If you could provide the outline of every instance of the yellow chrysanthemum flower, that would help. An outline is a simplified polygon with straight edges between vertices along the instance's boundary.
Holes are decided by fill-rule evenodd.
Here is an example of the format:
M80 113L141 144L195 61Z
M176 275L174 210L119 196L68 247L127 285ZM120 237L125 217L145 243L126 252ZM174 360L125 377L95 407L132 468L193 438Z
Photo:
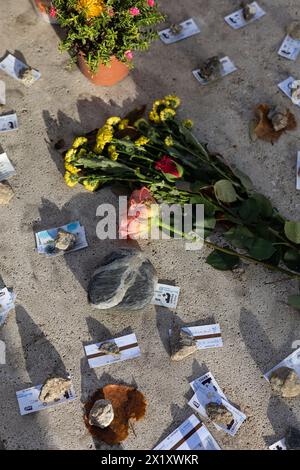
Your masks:
M107 119L106 124L110 126L113 126L117 124L121 121L121 118L116 116L117 117L111 117Z
M153 104L152 109L153 112L157 112L158 108L161 106L165 106L166 104L165 100L155 100Z
M66 162L65 165L65 169L69 172L74 175L79 173L80 171L80 169L74 166L72 163Z
M83 185L86 190L93 192L97 190L100 186L100 181L94 180L92 180L87 178L83 181Z
M88 139L85 137L77 137L74 141L71 148L76 149L81 146L87 142L88 142Z
M104 10L104 4L102 0L78 0L76 5L76 9L80 14L83 10L87 19L90 19L94 17L100 16L101 14Z
M114 145L109 145L108 150L108 152L110 156L111 160L116 161L118 159L119 155L119 154L116 150L116 146Z
M165 101L168 107L169 106L170 106L175 109L179 107L181 103L181 101L179 97L175 95L169 95L165 97Z
M160 122L160 118L158 114L156 112L152 111L149 114L149 119L155 123L159 123Z
M122 119L119 124L118 126L119 130L123 130L127 128L129 123L129 119Z
M192 120L188 119L183 121L182 120L182 125L188 129L194 128L193 127L194 124Z
M142 136L135 141L135 145L139 147L139 146L143 146L150 142L150 139L144 136Z
M113 127L107 124L98 130L98 131L96 139L96 144L93 150L97 153L101 153L107 143L110 143L113 137Z
M65 157L65 162L70 162L74 159L76 155L77 149L71 148L66 152Z
M161 121L165 121L173 118L176 114L175 110L169 107L166 108L160 112L160 117Z
M164 141L165 143L165 145L169 146L173 146L174 142L172 137L171 136L167 136Z
M71 174L69 171L66 171L64 177L64 179L67 185L71 188L75 186L78 182L78 176L76 175Z

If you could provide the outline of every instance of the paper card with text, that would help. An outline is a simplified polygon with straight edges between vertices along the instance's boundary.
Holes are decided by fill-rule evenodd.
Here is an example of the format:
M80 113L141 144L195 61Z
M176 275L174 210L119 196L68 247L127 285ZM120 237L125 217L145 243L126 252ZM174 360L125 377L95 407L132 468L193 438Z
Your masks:
M231 61L229 57L226 56L222 58L221 57L220 62L222 65L223 70L221 76L222 78L232 73L237 70L237 68L232 61ZM207 84L216 82L218 80L215 80L211 81L207 80L201 76L200 69L197 69L192 72L194 76L199 82L202 85L207 85Z
M17 117L15 113L10 113L12 114L6 114L0 115L0 132L6 132L13 131L18 129L18 124Z
M99 347L107 342L105 341L98 343L90 345L84 347L90 368L94 368L135 358L139 357L141 353L135 334L131 334L125 336L113 339L107 341L115 343L119 349L119 354L107 354L99 350Z
M35 233L36 243L38 253L43 254L47 256L52 256L61 255L80 250L88 246L86 238L85 231L84 227L80 225L80 222L76 221L60 227L46 230L39 232ZM67 232L71 233L76 236L76 240L73 247L66 251L60 251L58 252L55 248L55 239L59 230L61 229Z
M291 369L294 369L300 379L300 348L298 348L291 354L277 365L274 367L264 375L264 378L269 381L272 374L275 370L281 367L287 367Z
M1 155L0 153L0 181L6 180L12 176L13 176L17 173L16 172L8 157L6 153L2 153Z
M298 151L297 157L296 174L296 189L299 190L300 190L300 151Z
M19 76L23 74L21 73L29 68L29 66L25 64L25 63L18 59L13 55L12 54L8 54L0 63L0 69L10 76L19 81L22 82L22 78ZM40 72L34 69L32 69L32 74L35 81L38 80L41 76Z
M176 309L178 302L180 290L180 287L173 286L164 284L157 284L157 286L155 290L154 296L151 302L151 304L163 307L166 307L170 309Z
M221 335L220 324L212 324L214 325L209 325L189 327L183 327L182 330L193 336L196 340L197 347L199 350L204 349L215 348L219 348L223 346L223 343Z
M21 416L22 415L25 415L39 411L51 407L72 401L76 398L75 391L73 386L65 393L64 397L59 400L49 403L45 403L39 400L39 395L42 388L42 384L37 386L33 387L16 392L17 399Z
M185 450L220 450L220 447L206 427L195 415L192 415L186 420L182 424L157 446L152 450L170 450L174 451Z
M225 21L228 25L234 29L239 29L259 19L265 15L266 13L258 4L257 2L253 2L249 5L256 7L256 12L255 16L251 19L247 21L244 17L243 13L243 9L240 9L225 17Z
M196 411L203 416L208 419L205 407L209 403L213 402L224 405L233 416L232 422L227 427L218 425L213 423L216 428L223 431L232 436L235 435L242 424L246 419L246 415L239 410L230 403L217 383L212 374L209 372L192 382L190 384L195 394L189 402L189 405Z
M270 446L269 447L270 450L287 450L286 446L285 439L282 439L275 443Z
M6 103L6 89L5 82L1 80L0 81L0 105L5 105Z
M8 315L9 311L15 308L14 302L15 300L15 294L6 287L3 287L0 291L0 326L4 323Z
M300 50L300 40L298 40L291 38L288 34L284 39L283 43L282 43L278 52L279 55L287 59L294 61L296 60L299 54Z
M291 87L292 85L295 80L296 79L291 76L290 77L278 84L278 86L284 94L286 94L292 101L292 91ZM293 103L297 106L300 106L300 100L299 103Z
M160 39L161 39L163 43L167 44L171 44L187 38L199 33L200 33L200 28L192 18L189 19L179 24L180 28L181 26L181 31L177 34L172 33L171 29L170 28L163 30L159 32Z

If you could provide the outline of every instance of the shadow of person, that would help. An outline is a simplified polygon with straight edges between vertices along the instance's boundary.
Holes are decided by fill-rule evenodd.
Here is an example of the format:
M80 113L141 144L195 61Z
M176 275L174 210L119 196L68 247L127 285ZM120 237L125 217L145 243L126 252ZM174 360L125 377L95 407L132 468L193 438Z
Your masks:
M243 308L240 315L240 330L246 346L263 375L265 373L291 353L291 345L294 337L292 330L279 351L275 348L253 313ZM292 407L296 402L292 400L285 400L278 396L271 395L268 407L267 415L275 434L272 436L264 436L266 444L270 445L283 437L288 426L300 427L299 420L293 412Z

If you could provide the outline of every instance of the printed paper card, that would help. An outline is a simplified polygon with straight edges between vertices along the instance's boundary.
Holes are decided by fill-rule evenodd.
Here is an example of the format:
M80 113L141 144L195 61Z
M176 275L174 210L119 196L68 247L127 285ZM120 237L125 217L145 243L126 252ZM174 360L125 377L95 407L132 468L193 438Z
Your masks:
M300 190L300 150L297 155L297 162L296 169L297 173L296 180L296 189L299 190Z
M163 43L167 44L171 44L187 38L199 33L200 33L200 28L192 18L189 19L179 24L180 31L178 34L174 34L170 28L168 28L159 32L160 39L161 39Z
M298 40L291 38L288 34L284 39L284 40L278 52L279 55L287 59L294 61L296 60L299 54L300 50L300 40Z
M90 368L94 368L107 365L108 364L114 363L136 358L140 356L141 352L138 344L137 339L135 334L131 334L125 336L102 342L90 345L84 347ZM116 344L119 353L115 354L108 354L98 349L107 342L111 343L112 342Z
M204 424L194 415L192 415L186 420L180 426L158 445L152 450L220 450L219 446Z
M0 115L0 132L6 132L13 131L18 129L18 124L17 117L15 113L11 113L11 114Z
M293 83L295 80L291 75L290 77L278 84L278 86L292 101L292 91L291 87ZM297 105L295 106L300 106L300 100L299 103L293 103Z
M214 425L217 429L225 432L232 436L235 435L242 424L246 420L246 416L229 402L210 372L209 372L191 383L190 384L195 393L189 403L190 406L201 415L208 419L205 407L208 404L212 402L223 404L233 416L233 419L229 426L220 426L214 423Z
M22 80L21 76L24 71L31 68L13 55L12 54L8 54L0 63L0 70L2 70L7 74L17 80L22 82ZM33 78L36 82L41 76L40 72L34 69L31 69Z
M9 311L15 307L14 303L15 299L15 297L14 293L7 289L7 287L3 287L5 288L0 289L0 326L4 323L8 315Z
M1 80L0 81L0 105L5 105L6 103L6 95L5 93L6 89L5 82Z
M54 256L72 252L82 249L88 246L86 238L85 231L84 227L80 225L80 222L76 221L60 227L47 230L39 232L35 234L37 249L38 253L43 254L47 256ZM76 240L74 246L70 249L66 251L56 250L55 245L55 239L57 234L60 229L73 234L76 236Z
M265 379L269 381L272 374L275 370L281 367L287 367L295 370L299 377L300 379L300 348L299 348L294 351L294 352L281 362L264 375Z
M0 153L0 181L6 180L7 179L12 176L16 174L15 170L13 166L8 158L6 153L2 153L1 155Z
M232 73L237 70L237 68L234 64L229 58L229 57L226 56L220 59L220 63L222 64L223 70L221 76L224 77ZM210 83L216 82L218 80L215 80L211 81L207 80L201 76L200 69L197 69L192 72L195 78L199 81L201 85L206 85Z
M223 346L223 343L221 335L220 324L214 324L212 325L199 326L189 327L183 327L182 330L186 332L195 338L197 342L197 347L200 351L202 349L215 348L219 348Z
M64 397L59 400L50 403L46 403L39 400L39 395L43 385L39 385L34 387L33 387L16 392L17 399L21 416L22 415L25 415L39 411L51 407L62 404L67 402L72 401L76 398L75 391L73 386L65 393Z
M273 444L268 448L271 450L287 450L286 446L285 439L283 439Z
M159 306L166 307L170 309L176 309L178 302L179 297L180 289L179 287L163 284L157 284L157 287L156 287L154 296L151 302L151 304Z
M240 9L227 16L224 18L227 24L234 29L239 29L259 19L265 15L266 13L258 4L257 2L253 2L249 5L256 7L256 12L255 16L251 19L247 21L244 17L243 13L243 9Z

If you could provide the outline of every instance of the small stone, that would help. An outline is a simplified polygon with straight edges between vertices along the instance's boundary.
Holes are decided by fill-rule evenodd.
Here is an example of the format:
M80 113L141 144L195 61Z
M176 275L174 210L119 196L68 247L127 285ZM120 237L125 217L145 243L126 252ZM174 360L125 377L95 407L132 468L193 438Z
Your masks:
M284 398L294 398L300 395L300 381L299 377L296 372L292 369L287 367L280 367L273 372L270 378L270 381L273 391L278 394Z
M300 430L296 428L292 427L291 427L287 430L285 438L285 443L288 451L289 450L300 450Z
M243 15L245 20L248 21L249 21L254 18L257 12L257 9L255 5L248 4L244 2L243 1L242 7L243 5Z
M206 412L209 418L210 419L215 423L221 426L225 426L228 427L234 420L234 418L231 412L221 403L221 404L213 402L210 402L205 406Z
M113 341L108 341L101 343L98 349L100 350L98 351L106 355L110 355L119 356L120 354L120 350L117 344Z
M291 85L291 98L293 103L297 105L300 104L300 80L295 80Z
M181 33L183 28L183 26L179 24L173 24L170 26L170 30L173 35L177 35Z
M221 78L222 76L223 67L221 63L219 58L216 56L214 56L205 61L199 68L200 70L200 74L202 78L208 81L212 81Z
M14 193L9 183L5 181L1 181L3 182L0 182L0 205L4 205L8 204L13 197L14 195Z
M89 414L89 424L104 429L110 425L114 418L114 413L113 409L112 404L109 400L101 399L95 402Z
M88 286L88 296L90 304L96 308L101 309L109 309L115 307L122 310L138 310L143 308L150 303L154 295L155 289L158 281L155 269L149 259L139 250L126 248L122 248L113 252L105 258L99 267L95 272Z
M170 342L171 356L171 360L175 361L179 361L189 356L197 351L197 346L196 341L193 336L190 335L186 332L181 329L179 325L173 324L173 327L171 331Z
M55 247L55 248L59 250L66 251L72 248L74 245L76 241L76 237L74 234L67 232L63 229L59 229L57 233L57 235L54 241Z
M39 400L46 403L49 403L60 400L64 396L66 392L68 392L71 386L71 380L58 377L50 378L46 380L41 389L39 397Z
M24 85L28 87L32 85L35 80L33 72L33 69L30 67L26 68L24 68L20 70L18 79L19 78L21 80Z
M289 110L286 108L278 106L274 106L276 107L271 108L269 112L267 117L272 123L273 128L276 132L284 129L287 128L288 124L288 116Z
M299 20L295 20L288 26L287 30L287 34L292 38L296 40L300 40L300 22Z

